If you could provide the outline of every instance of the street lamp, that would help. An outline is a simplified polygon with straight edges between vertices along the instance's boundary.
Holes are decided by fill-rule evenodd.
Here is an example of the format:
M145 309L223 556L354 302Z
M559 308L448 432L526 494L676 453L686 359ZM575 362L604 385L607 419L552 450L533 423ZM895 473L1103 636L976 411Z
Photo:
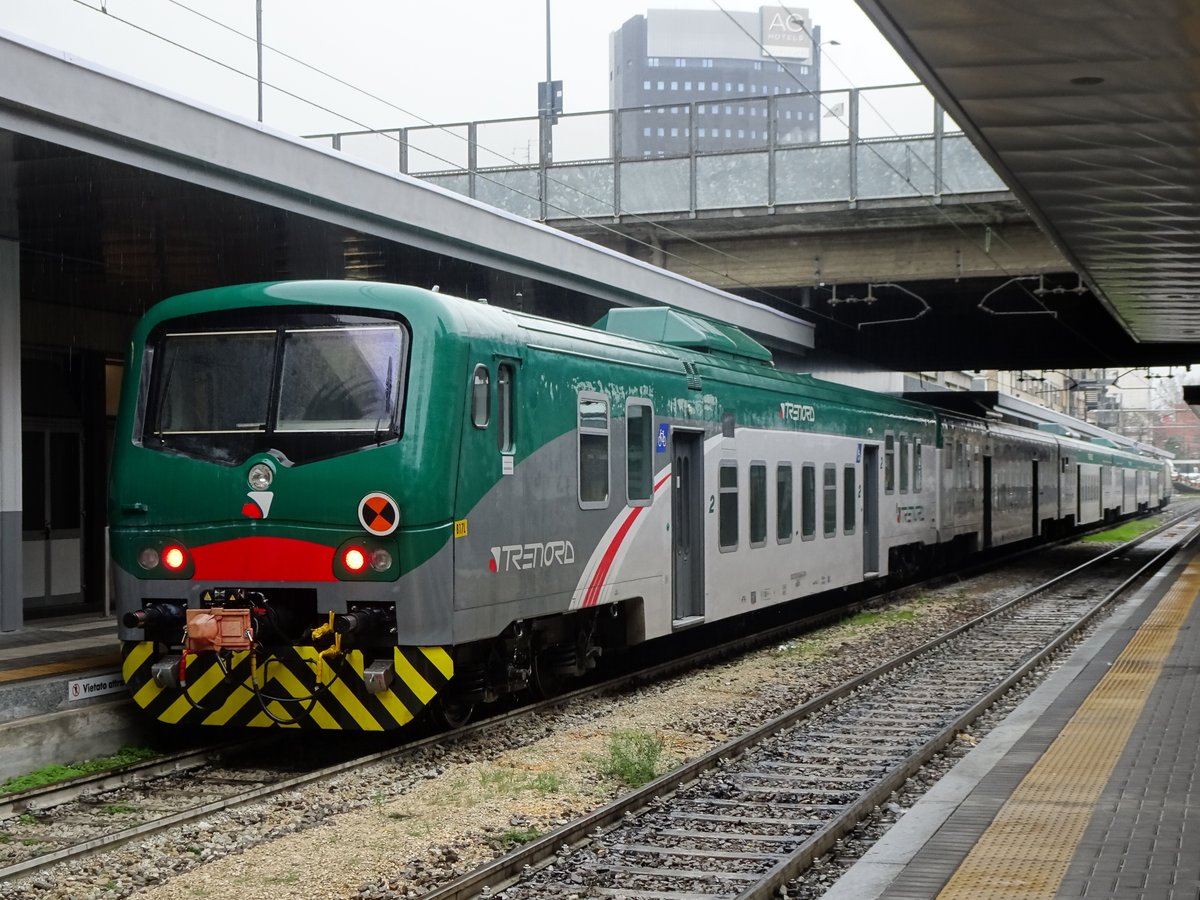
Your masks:
M544 82L540 82L538 88L538 103L539 117L549 120L550 125L557 124L557 118L562 112L562 81L552 81L551 58L551 17L550 0L546 0L546 78Z

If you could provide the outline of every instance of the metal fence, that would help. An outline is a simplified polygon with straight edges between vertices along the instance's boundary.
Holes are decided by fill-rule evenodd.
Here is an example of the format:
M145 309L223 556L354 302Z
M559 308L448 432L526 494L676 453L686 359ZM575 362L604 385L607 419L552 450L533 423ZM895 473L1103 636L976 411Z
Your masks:
M561 115L557 120L529 117L306 136L378 165L394 169L523 216L542 220L619 217L626 214L692 214L707 210L786 207L889 198L937 198L944 195L1004 191L1008 189L921 84L861 89L720 99ZM705 114L719 106L747 108L760 124L735 148L719 147ZM652 128L655 134L678 134L680 149L649 154L630 139L631 128L650 133L654 122L671 123ZM796 123L808 111L803 128Z

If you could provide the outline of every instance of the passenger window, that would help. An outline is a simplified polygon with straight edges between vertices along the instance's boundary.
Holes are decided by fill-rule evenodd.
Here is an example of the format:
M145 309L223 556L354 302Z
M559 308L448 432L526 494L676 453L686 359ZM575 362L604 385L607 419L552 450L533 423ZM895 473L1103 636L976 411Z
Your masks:
M801 530L803 540L812 540L815 535L815 467L811 464L805 464L802 468L802 476L801 517L802 521Z
M777 469L777 483L776 487L777 501L777 543L787 543L792 540L793 522L793 477L791 465L780 464Z
M483 429L488 426L490 419L490 377L488 367L481 364L476 366L473 377L471 410L472 422L476 428Z
M512 453L515 446L513 433L514 407L514 377L515 367L510 363L500 363L497 370L497 379L498 445L501 452L506 453Z
M885 493L892 494L895 490L895 437L891 434L885 434L884 457L884 483Z
M738 475L736 461L728 460L720 462L719 475L719 512L719 550L724 551L736 550L738 543Z
M844 466L843 521L843 534L853 534L856 527L856 509L857 505L856 486L856 470L854 466Z
M752 463L750 467L750 547L761 547L766 543L767 524L767 511L766 507L767 487L767 469L765 463Z
M907 493L909 486L909 443L907 435L901 435L899 441L899 488L901 493Z
M626 413L627 502L632 506L646 506L651 504L653 492L653 457L654 453L653 410L649 402L634 400L627 404Z
M837 505L837 467L832 464L825 464L823 472L823 536L832 537L836 535L837 525L836 519Z
M609 418L607 397L580 393L578 400L578 440L579 498L581 509L607 508L609 502Z

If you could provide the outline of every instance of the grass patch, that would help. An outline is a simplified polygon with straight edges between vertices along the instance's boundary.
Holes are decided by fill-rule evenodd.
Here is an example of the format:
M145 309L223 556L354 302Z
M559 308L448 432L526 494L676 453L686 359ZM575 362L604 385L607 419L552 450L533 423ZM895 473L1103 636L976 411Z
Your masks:
M27 774L10 778L0 784L0 794L17 793L87 775L116 768L155 757L159 755L156 751L146 748L124 747L116 754L69 765L50 765Z
M823 642L807 638L787 642L776 649L776 653L781 656L798 659L804 661L812 661L828 655L829 649Z
M845 624L851 627L863 627L878 624L886 624L894 622L914 621L917 617L916 611L911 609L880 610L867 610L859 612L846 620Z
M266 877L264 880L265 883L271 885L288 885L300 883L301 877L298 872L289 872L284 875Z
M500 839L505 846L522 845L542 836L537 828L533 827L527 828L509 828L500 835Z
M511 795L517 793L523 787L523 783L527 777L526 773L506 768L496 768L480 773L480 784L491 793L499 795Z
M657 777L664 744L662 737L656 734L638 730L619 730L611 734L607 756L599 761L598 767L601 774L619 779L629 787L639 787Z
M866 626L874 624L882 619L882 613L876 611L864 610L848 618L844 623L850 626L855 627Z
M1127 522L1099 533L1088 535L1083 538L1083 542L1126 542L1156 528L1160 523L1156 520L1141 519Z
M531 791L544 795L558 792L562 788L563 779L559 775L552 773L540 773L534 776L525 770L496 767L480 774L480 784L489 793L495 796L503 796L514 797L524 792Z

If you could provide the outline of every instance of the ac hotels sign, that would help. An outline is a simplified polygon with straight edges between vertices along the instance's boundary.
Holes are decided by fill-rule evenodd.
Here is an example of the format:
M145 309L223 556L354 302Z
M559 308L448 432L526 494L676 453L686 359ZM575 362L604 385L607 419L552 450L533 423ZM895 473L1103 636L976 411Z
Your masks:
M764 48L764 53L779 57L796 58L807 60L812 56L811 21L806 8L760 7L761 41Z

